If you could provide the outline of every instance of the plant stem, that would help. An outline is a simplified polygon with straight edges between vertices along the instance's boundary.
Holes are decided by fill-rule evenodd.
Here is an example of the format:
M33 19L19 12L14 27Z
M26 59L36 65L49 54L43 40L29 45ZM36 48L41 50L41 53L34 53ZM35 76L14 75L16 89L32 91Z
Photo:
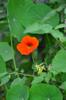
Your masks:
M24 73L18 73L18 74L29 77L35 77L35 75L28 74Z
M15 59L15 55L13 47L12 36L11 32L10 35L11 45L13 57L13 62L15 71L17 71L17 69Z
M21 75L29 77L35 77L35 75L29 74L18 72L19 75ZM8 74L10 75L17 74L15 71L10 73Z

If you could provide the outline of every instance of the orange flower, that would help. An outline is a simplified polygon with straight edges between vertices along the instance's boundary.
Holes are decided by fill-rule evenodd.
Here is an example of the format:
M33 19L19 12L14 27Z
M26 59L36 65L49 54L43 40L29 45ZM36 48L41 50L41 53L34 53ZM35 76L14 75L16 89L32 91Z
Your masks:
M17 50L23 55L28 55L32 53L38 46L39 45L39 41L36 37L32 37L28 35L24 37L23 38L19 44L17 44Z

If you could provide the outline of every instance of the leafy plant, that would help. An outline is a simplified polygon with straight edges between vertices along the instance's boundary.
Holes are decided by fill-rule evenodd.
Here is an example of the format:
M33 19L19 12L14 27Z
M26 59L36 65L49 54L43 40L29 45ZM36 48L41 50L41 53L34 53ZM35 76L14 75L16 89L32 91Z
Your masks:
M2 15L0 18L0 100L66 100L66 38L65 34L66 30L66 7L65 0L51 0L46 3L45 4L45 0L44 3L34 2L31 0L9 0L5 2L1 1L0 10L1 16L3 11L3 17ZM1 6L5 7L2 10Z

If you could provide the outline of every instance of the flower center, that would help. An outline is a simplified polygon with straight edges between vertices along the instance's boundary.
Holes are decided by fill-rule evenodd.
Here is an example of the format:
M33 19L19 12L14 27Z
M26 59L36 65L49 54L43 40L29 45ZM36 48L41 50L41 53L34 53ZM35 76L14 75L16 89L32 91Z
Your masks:
M27 43L28 47L32 47L32 43Z

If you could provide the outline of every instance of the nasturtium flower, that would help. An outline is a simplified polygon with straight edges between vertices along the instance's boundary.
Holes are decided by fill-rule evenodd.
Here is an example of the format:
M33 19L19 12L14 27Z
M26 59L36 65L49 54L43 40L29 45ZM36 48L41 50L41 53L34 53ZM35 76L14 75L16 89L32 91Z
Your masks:
M23 55L28 55L32 53L36 48L37 50L37 48L39 44L39 40L35 37L34 37L27 35L28 36L24 36L21 41L21 42L17 44L17 50Z

